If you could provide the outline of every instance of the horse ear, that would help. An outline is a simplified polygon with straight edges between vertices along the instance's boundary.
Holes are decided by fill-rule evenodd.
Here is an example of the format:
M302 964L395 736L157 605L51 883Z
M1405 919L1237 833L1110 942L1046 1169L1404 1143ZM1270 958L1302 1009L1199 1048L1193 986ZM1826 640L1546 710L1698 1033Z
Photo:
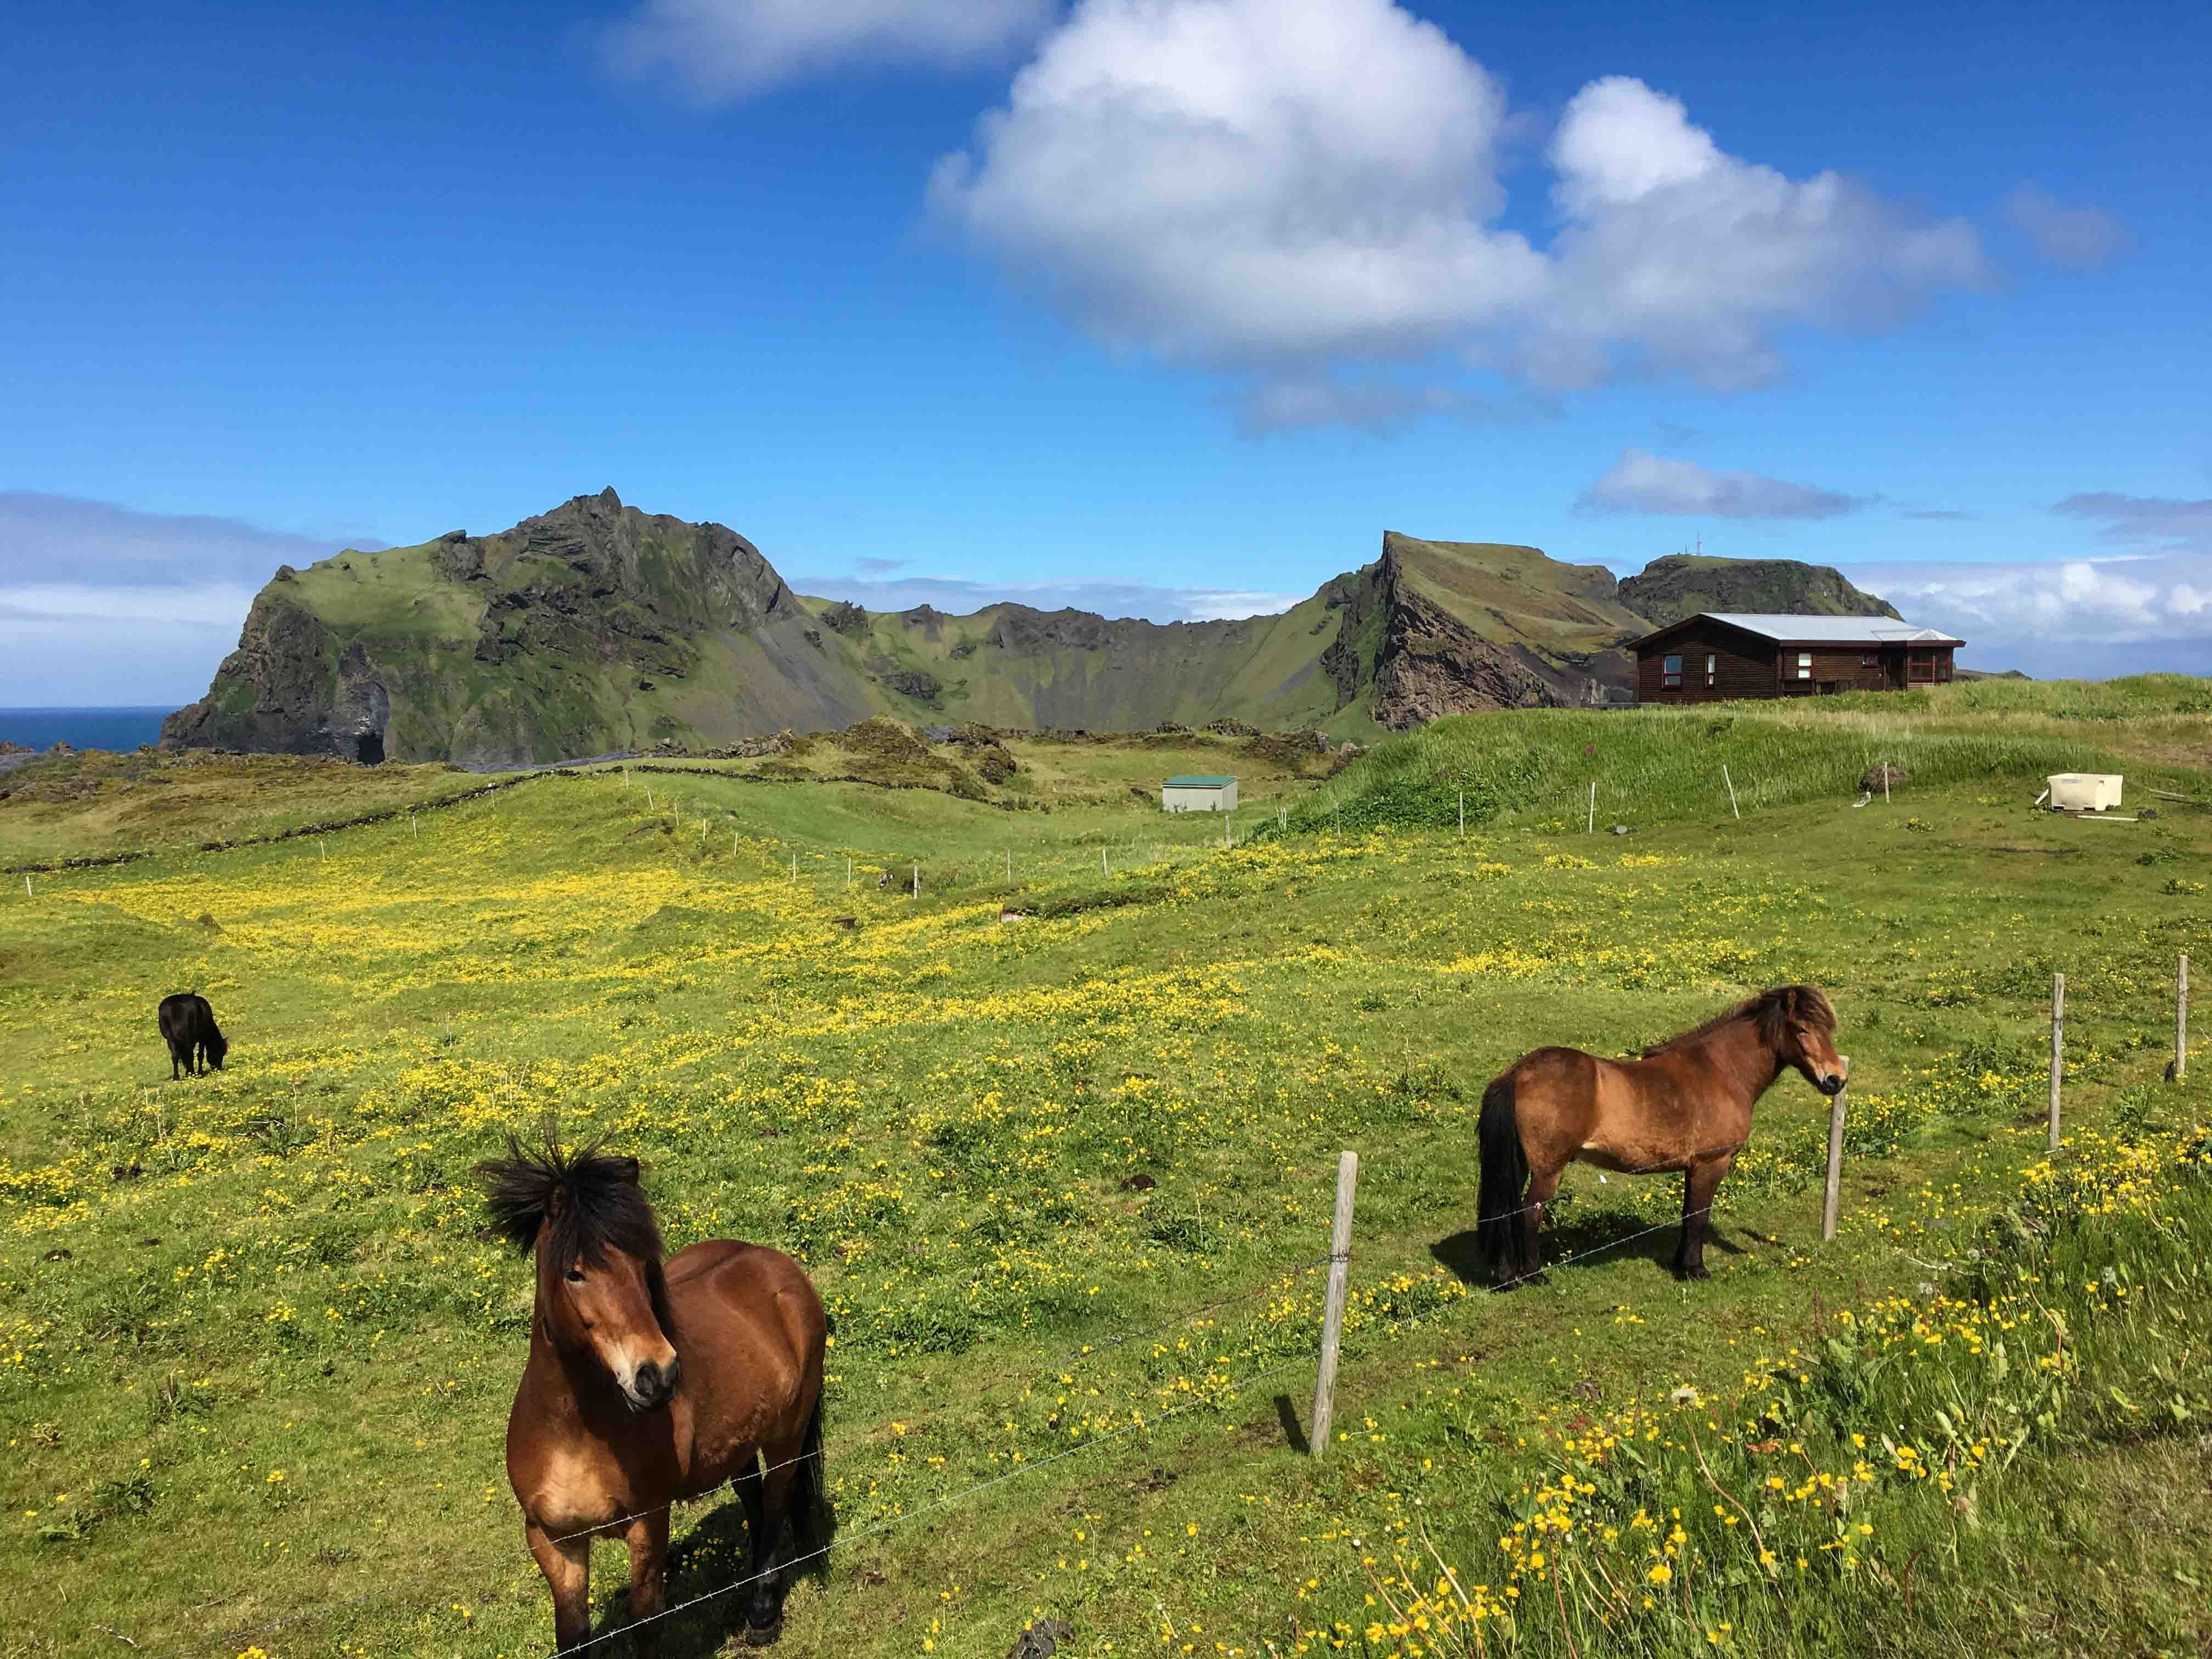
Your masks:
M633 1184L639 1184L641 1176L641 1165L635 1157L624 1157L616 1160L618 1178Z

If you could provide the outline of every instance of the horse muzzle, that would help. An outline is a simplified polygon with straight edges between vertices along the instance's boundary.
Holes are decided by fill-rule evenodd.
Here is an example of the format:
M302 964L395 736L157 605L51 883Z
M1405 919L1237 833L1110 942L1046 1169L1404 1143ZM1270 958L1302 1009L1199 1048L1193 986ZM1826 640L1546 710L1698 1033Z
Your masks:
M1847 1085L1847 1077L1845 1073L1838 1073L1823 1076L1815 1085L1824 1095L1832 1097L1842 1093Z
M664 1366L647 1362L638 1366L623 1391L633 1411L641 1413L654 1409L665 1404L672 1396L680 1377L680 1362L672 1355Z

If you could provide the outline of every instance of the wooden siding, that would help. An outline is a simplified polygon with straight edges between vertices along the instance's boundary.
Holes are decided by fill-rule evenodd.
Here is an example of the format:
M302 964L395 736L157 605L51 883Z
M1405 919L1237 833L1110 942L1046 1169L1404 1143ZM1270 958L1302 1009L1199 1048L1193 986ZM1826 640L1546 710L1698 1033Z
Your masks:
M1638 655L1638 696L1644 702L1699 702L1778 696L1774 647L1767 645L1761 654L1760 642L1734 630L1717 627L1683 635ZM1679 653L1682 659L1682 684L1678 689L1663 686L1663 657ZM1708 685L1705 665L1709 654L1716 659L1712 684Z
M1869 647L1824 645L1799 647L1770 643L1723 626L1685 633L1638 652L1638 697L1647 703L1693 703L1744 698L1765 698L1821 695L1826 688L1838 691L1901 690L1952 680L1954 647L1881 645ZM1932 656L1933 679L1911 679L1908 654ZM1678 653L1683 660L1680 686L1664 685L1663 659ZM1799 678L1800 652L1810 655L1809 674ZM1710 684L1705 666L1709 654L1716 659Z

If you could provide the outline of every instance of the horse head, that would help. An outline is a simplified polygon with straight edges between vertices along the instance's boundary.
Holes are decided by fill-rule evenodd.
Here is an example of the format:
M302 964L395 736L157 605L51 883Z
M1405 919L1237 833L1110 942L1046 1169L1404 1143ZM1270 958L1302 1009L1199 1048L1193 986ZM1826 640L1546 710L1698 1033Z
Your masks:
M1771 990L1758 1000L1757 1012L1762 1036L1776 1054L1778 1065L1794 1066L1821 1093L1833 1097L1847 1085L1848 1064L1833 1048L1836 1014L1825 994L1812 985L1795 985Z
M654 1214L641 1189L637 1159L605 1154L595 1146L563 1152L550 1124L541 1147L526 1149L510 1135L507 1157L477 1165L494 1229L524 1254L534 1255L537 1275L536 1316L549 1341L564 1355L591 1358L611 1377L631 1411L642 1413L665 1404L677 1388L681 1365L669 1334L672 1328L662 1272L663 1247Z

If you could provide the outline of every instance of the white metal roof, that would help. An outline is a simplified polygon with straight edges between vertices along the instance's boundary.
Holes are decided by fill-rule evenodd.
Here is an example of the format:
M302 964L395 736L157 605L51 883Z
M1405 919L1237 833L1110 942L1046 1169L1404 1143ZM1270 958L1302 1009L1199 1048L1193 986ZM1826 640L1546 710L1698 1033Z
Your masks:
M1960 644L1963 642L1939 630L1884 617L1851 617L1775 613L1705 613L1716 620L1777 641L1854 644L1869 641L1889 643Z

